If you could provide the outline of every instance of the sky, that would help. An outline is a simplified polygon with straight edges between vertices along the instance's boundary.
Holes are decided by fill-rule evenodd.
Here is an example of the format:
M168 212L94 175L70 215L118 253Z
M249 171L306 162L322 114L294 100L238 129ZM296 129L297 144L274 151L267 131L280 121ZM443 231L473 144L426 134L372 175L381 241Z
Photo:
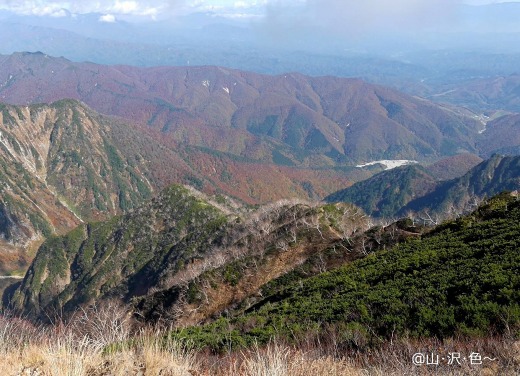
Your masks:
M274 47L278 50L310 51L328 54L332 53L366 51L379 53L426 48L461 48L482 50L492 48L499 50L517 49L520 32L520 0L0 0L0 19L15 23L50 28L63 29L89 38L110 39L127 43L173 43L179 41L223 41L227 46L231 43L246 46ZM482 5L509 2L519 4L511 7L479 8L460 7L462 5ZM499 44L496 39L498 35L504 35ZM35 44L33 49L46 49ZM30 17L14 17L12 13ZM86 14L91 16L79 17Z
M73 14L98 13L103 15L101 21L110 22L116 21L118 17L131 16L149 17L153 19L178 14L184 14L193 12L210 11L224 16L240 18L255 17L262 17L269 14L274 9L284 9L298 7L308 8L323 13L332 12L346 8L365 9L367 4L374 9L381 7L383 8L392 9L394 4L406 5L412 9L436 9L460 2L476 5L490 3L505 2L498 0L351 0L203 0L66 0L0 0L0 9L11 11L18 14L61 17Z
M202 29L204 23L217 18L219 22L224 19L237 21L252 28L257 38L280 44L316 35L326 36L340 40L353 40L359 43L364 41L390 37L414 36L420 33L436 33L440 31L458 32L468 30L491 31L502 31L503 20L485 13L478 15L486 20L482 25L467 22L461 14L459 4L480 5L505 2L520 2L519 0L266 0L0 0L0 10L11 12L20 15L38 16L54 18L73 17L82 14L97 14L97 21L108 24L121 21L151 24L148 21L166 21L173 26L181 16L199 13L210 14L203 22L200 18L191 18L186 22L180 24ZM516 20L506 22L507 31L519 31ZM505 17L511 18L506 11Z

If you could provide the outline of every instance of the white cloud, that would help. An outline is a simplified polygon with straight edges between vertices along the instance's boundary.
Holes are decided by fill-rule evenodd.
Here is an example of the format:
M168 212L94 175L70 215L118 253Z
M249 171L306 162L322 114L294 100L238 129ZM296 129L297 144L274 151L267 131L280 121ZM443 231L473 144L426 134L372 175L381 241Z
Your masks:
M246 3L248 2L242 1L238 1L234 3L234 8L247 8L251 6L251 4Z
M107 15L121 15L154 17L162 12L172 11L180 4L184 4L185 0L151 0L147 1L137 0L111 0L105 1L87 0L0 0L0 9L12 11L17 14L45 16L64 16L69 12L73 14L100 13Z
M195 12L208 12L213 13L213 16L237 19L249 19L260 18L264 16L266 11L266 5L272 2L279 4L292 4L303 1L301 0L287 0L283 1L279 0L192 0L186 3L186 13Z
M245 20L249 20L262 18L262 16L257 14L247 13L233 13L219 12L214 15L214 17L221 17L225 18L238 20L240 19Z
M134 14L140 10L140 7L137 1L118 1L116 0L114 5L110 8L116 13L123 14Z
M100 22L112 23L116 22L116 17L114 15L110 14L106 14L99 17L99 19Z
M9 10L15 13L21 14L43 16L61 17L67 15L66 9L67 9L66 4L59 2L47 2L25 1L0 1L0 9Z
M418 9L426 16L419 19L418 23L428 21L430 11L435 16L439 9L448 8L453 4L460 2L476 4L502 2L505 0L395 0L391 1L383 0L145 0L14 0L0 0L0 9L9 10L18 14L61 17L70 13L74 14L97 13L118 16L144 16L148 17L167 16L183 11L185 13L201 11L210 11L218 14L235 15L242 17L249 15L260 16L272 13L271 9L290 9L296 6L306 8L311 19L321 19L324 23L337 22L351 22L358 27L358 20L366 21L372 23L384 22L392 17L397 16L396 22L402 22L401 14L417 14ZM385 17L371 17L378 12Z

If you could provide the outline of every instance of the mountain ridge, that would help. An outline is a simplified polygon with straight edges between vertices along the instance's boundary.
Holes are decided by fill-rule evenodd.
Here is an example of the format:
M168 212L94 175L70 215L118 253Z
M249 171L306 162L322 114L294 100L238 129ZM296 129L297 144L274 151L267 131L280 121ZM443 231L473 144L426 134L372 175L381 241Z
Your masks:
M207 319L238 299L231 290L245 298L254 294L261 285L304 263L332 246L337 246L350 236L368 225L367 217L358 209L348 205L317 206L301 201L285 201L264 206L256 210L229 207L225 209L192 188L174 185L165 189L155 198L130 213L102 222L83 224L61 237L51 237L43 244L11 301L14 309L42 318L57 311L71 312L79 306L84 306L98 300L116 299L132 305L145 316L152 320L169 317L178 324ZM361 253L356 246L325 257L331 264L336 259L348 259L359 257ZM201 301L201 294L214 294L209 285L215 284L224 285L229 294ZM178 307L197 303L203 303L199 315L187 315L191 310L179 311ZM247 272L248 266L265 264L265 276L260 278Z
M53 58L44 54L19 53L0 57L0 100L15 104L24 104L38 102L51 102L65 97L79 99L97 111L105 114L119 116L131 121L158 129L175 140L266 162L275 162L276 156L281 154L285 160L298 166L330 166L381 159L410 159L431 160L463 151L476 152L474 140L481 126L474 120L460 112L380 86L368 84L358 79L330 77L310 77L299 74L289 74L270 76L218 67L169 67L141 68L126 66L105 66L88 63L74 63L62 58Z
M481 162L472 168L463 175L446 181L439 181L435 175L439 173L439 168L430 168L413 165L401 167L393 170L381 172L366 180L359 182L348 188L339 191L325 198L325 202L350 202L363 208L368 214L385 217L400 217L425 212L438 218L447 218L467 212L475 208L481 200L504 191L514 191L520 189L520 156L502 156L495 154L490 158Z
M454 337L463 333L467 337L481 339L485 336L501 334L509 335L511 328L517 328L520 320L518 313L518 289L520 279L516 271L520 260L518 250L520 235L520 202L517 197L505 192L485 201L472 213L436 226L433 230L385 250L381 250L328 271L310 276L298 275L273 281L274 289L266 291L256 304L245 310L235 309L206 323L173 330L169 336L191 343L196 348L208 348L215 351L269 343L274 336L296 344L309 340L310 336L321 343L337 335L336 346L369 351L384 341L392 342L402 338L432 338L453 341Z

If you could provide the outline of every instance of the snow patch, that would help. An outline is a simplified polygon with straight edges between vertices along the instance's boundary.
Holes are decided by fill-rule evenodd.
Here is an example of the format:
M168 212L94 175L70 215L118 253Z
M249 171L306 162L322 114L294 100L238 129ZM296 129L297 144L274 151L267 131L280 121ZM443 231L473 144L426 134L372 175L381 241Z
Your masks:
M230 89L228 87L224 87L222 88L228 95L230 93Z
M210 81L208 80L203 80L202 83L202 85L209 88L210 84Z
M411 160L378 160L380 161L375 161L364 164L358 165L356 165L357 168L361 168L374 165L380 164L385 166L385 170L388 170L396 168L401 166L418 163L417 161Z

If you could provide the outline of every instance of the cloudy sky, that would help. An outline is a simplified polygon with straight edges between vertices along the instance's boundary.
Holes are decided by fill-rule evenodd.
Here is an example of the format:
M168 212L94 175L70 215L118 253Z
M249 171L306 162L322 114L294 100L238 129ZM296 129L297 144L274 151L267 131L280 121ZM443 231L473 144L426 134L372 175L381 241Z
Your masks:
M347 7L367 8L367 3L373 9L381 6L390 9L405 6L412 9L423 8L439 8L448 4L454 4L460 2L477 5L489 3L504 2L499 0L395 0L391 2L387 0L324 0L319 2L315 0L145 0L56 0L0 0L0 9L11 11L18 14L49 16L65 16L70 13L74 14L99 13L106 15L104 21L113 21L119 16L141 16L153 18L182 14L199 11L209 11L232 17L256 17L263 16L273 9L301 7L309 7L314 10L319 8L323 12L327 12L327 8L332 10L343 9Z
M462 4L479 5L506 2L520 2L519 0L330 0L0 0L0 10L11 12L19 15L42 16L61 18L90 13L98 14L98 22L113 23L120 21L134 22L147 21L176 20L180 16L203 12L212 15L208 20L216 16L234 20L254 27L255 34L270 41L286 38L293 39L300 37L305 29L308 33L307 37L315 32L325 32L331 36L358 40L362 38L375 38L388 35L413 35L419 32L424 32L477 30L498 31L503 20L484 14L478 17L487 17L485 27L467 23L458 6ZM200 19L189 20L191 26L199 27ZM515 21L509 22L507 31L519 24Z

